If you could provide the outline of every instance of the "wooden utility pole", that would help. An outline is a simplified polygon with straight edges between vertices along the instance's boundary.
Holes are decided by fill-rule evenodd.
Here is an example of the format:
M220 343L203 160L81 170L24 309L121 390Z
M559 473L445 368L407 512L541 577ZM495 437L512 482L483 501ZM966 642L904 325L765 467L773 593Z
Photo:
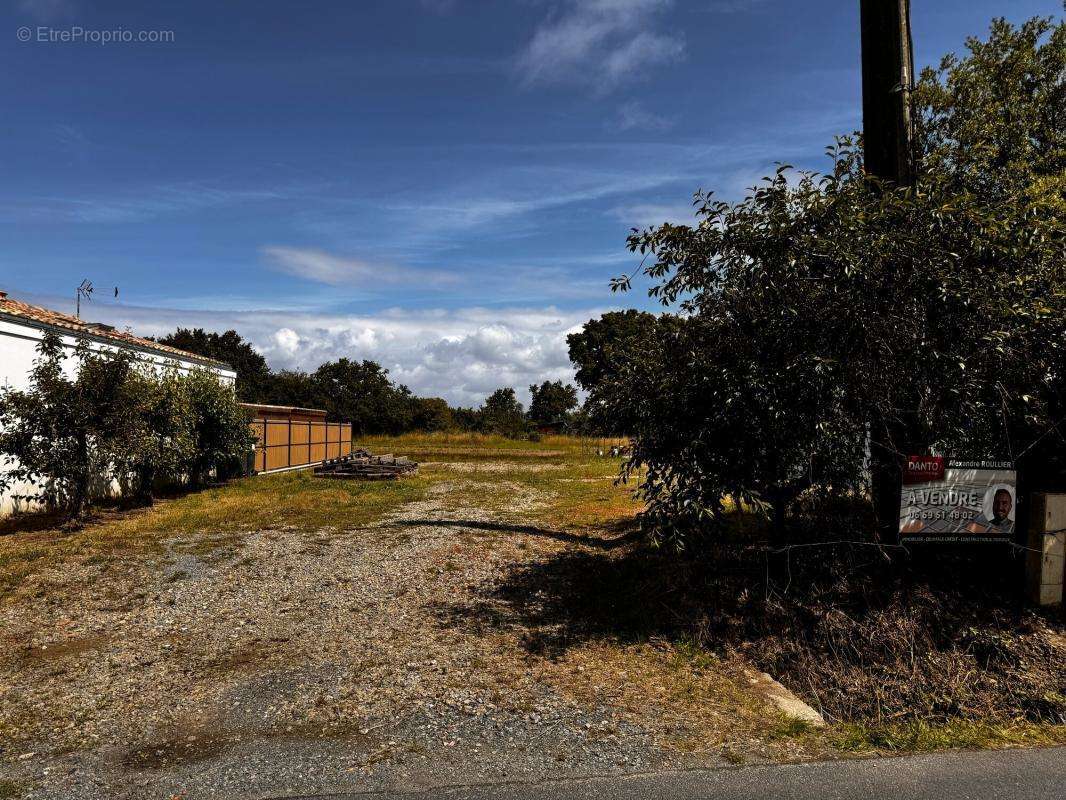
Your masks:
M911 185L914 177L912 145L913 131L910 93L914 83L914 75L909 0L860 0L863 103L863 125L865 166L869 174L903 185Z
M863 103L864 164L867 174L901 186L911 185L914 181L912 112L910 98L914 77L909 0L860 0ZM887 539L895 536L898 524L902 462L898 449L913 447L906 425L890 419L872 419L870 431L870 463L872 498L880 536Z

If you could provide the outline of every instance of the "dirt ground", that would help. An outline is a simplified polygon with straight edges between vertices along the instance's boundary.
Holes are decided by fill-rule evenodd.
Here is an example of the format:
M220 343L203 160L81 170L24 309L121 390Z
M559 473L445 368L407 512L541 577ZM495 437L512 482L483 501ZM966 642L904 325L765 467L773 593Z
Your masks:
M286 527L160 535L154 550L93 552L37 565L18 583L17 598L0 606L0 797L65 798L279 797L299 793L421 788L446 784L593 775L814 757L825 752L813 739L788 735L794 728L770 705L744 664L687 652L675 643L582 629L557 609L551 586L528 577L573 555L608 556L625 545L624 527L588 523L607 497L623 518L610 477L617 465L576 472L555 457L483 463L486 458L443 460L422 467L424 491L369 524ZM560 508L581 525L550 524Z

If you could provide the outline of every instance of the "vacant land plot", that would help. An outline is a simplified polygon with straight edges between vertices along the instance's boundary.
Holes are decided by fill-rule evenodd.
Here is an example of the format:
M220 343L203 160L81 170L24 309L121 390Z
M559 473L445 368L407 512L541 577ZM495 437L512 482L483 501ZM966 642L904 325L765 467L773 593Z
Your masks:
M632 551L635 502L614 480L619 461L597 455L597 443L552 436L536 443L469 437L409 436L358 443L422 461L419 475L388 483L335 482L297 473L256 478L161 503L151 510L105 518L75 534L44 528L0 537L0 797L242 797L539 778L822 756L848 745L838 730L816 733L778 713L751 667L739 656L706 651L677 636L636 623L649 612L670 614L668 584L630 598L598 588L595 571ZM1026 731L1034 743L1054 740L1054 731Z

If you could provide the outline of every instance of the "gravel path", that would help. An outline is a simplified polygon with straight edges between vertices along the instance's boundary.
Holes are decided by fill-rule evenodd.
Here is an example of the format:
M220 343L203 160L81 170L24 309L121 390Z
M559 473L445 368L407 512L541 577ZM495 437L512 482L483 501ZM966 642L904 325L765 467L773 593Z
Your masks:
M717 749L685 753L664 745L664 719L651 701L623 702L594 686L574 691L570 681L598 651L586 651L569 660L538 655L522 645L526 632L490 591L507 567L581 546L514 523L540 502L531 490L515 485L508 513L450 507L441 500L453 486L438 483L425 501L410 504L380 524L354 530L258 531L205 550L201 542L170 540L167 555L154 562L130 555L38 574L38 598L0 609L0 786L32 798L255 798L329 792L416 789L451 783L589 776L724 763ZM748 759L767 755L762 745L752 740Z

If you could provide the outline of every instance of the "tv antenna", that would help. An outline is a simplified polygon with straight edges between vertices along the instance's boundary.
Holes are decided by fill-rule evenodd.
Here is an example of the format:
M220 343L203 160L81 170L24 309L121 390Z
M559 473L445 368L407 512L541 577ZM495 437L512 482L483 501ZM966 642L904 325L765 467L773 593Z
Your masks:
M88 279L84 279L76 290L76 317L80 319L80 306L83 297L86 301L90 301L94 288L92 284Z

